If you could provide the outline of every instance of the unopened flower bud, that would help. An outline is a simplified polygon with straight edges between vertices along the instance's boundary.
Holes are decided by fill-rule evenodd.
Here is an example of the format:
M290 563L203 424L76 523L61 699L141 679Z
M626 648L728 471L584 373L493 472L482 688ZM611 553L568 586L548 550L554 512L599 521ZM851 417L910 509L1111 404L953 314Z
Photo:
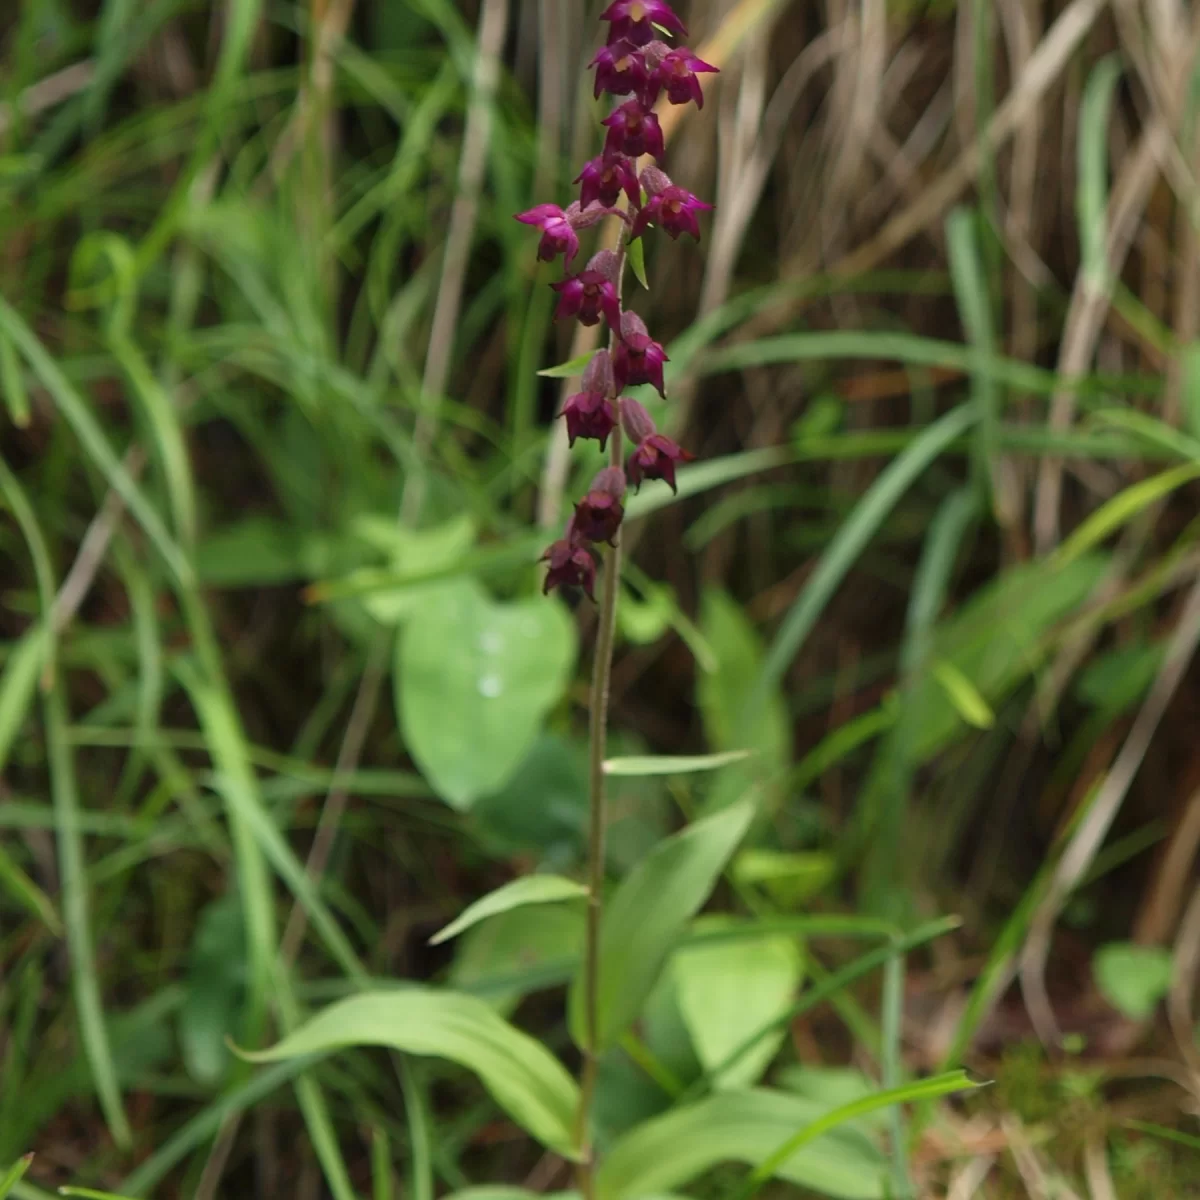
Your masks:
M666 173L654 165L648 165L642 171L640 177L640 183L647 195L651 198L672 186L672 181Z
M646 408L639 402L630 397L621 397L620 402L620 412L622 425L626 434L635 446L656 432L656 427Z
M593 354L581 377L581 387L584 392L597 393L610 396L615 394L616 390L609 351L601 348Z

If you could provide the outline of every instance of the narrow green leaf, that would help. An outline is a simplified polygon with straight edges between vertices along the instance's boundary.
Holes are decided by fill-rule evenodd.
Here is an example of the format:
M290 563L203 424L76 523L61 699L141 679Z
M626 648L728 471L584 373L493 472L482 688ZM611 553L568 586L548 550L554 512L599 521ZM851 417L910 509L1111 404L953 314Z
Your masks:
M1200 463L1185 463L1132 485L1116 495L1088 517L1062 545L1056 557L1062 565L1071 562L1099 544L1149 506L1184 485L1200 477Z
M604 774L611 776L651 776L684 774L711 771L743 760L751 756L752 750L732 750L708 755L688 756L631 756L607 759L604 764Z
M1126 1127L1184 1146L1196 1151L1200 1151L1200 1137L1188 1134L1153 1123L1131 1119L1124 1122Z
M492 916L523 906L557 902L587 896L587 886L561 876L536 874L513 880L471 904L453 921L428 940L430 945L439 944L457 936L472 926Z
M573 1158L573 1122L578 1099L578 1088L561 1064L540 1043L507 1023L481 1000L461 993L414 987L390 992L367 992L352 996L323 1010L275 1046L262 1052L238 1051L252 1062L271 1062L356 1046L385 1046L405 1053L445 1058L476 1073L500 1106L520 1125L550 1149Z
M960 1070L890 1089L850 1102L832 1110L807 1125L785 1141L761 1162L752 1173L745 1187L735 1194L735 1200L749 1200L763 1183L780 1172L782 1167L806 1147L847 1123L878 1109L919 1100L928 1100L952 1093L974 1089L979 1086Z
M944 658L933 664L933 675L944 690L951 703L965 722L979 729L989 729L995 724L995 714L975 685L959 668Z
M132 1133L123 1104L121 1089L104 1015L103 1002L92 932L89 891L84 843L79 826L79 796L73 756L66 738L66 702L57 684L46 693L44 704L51 788L57 826L59 866L62 883L63 916L70 955L71 978L80 1035L105 1119L116 1143L124 1148L132 1143Z
M964 405L951 411L931 425L881 473L840 528L782 624L770 649L761 676L760 687L764 689L779 684L828 602L870 540L904 493L950 443L967 431L979 417L972 405Z
M1200 439L1200 341L1194 341L1181 348L1179 353L1182 397L1184 422L1192 436Z
M683 930L705 901L748 828L756 809L752 800L745 799L661 842L620 884L608 906L601 935L598 1004L600 1046L613 1045L638 1016ZM570 1022L577 1043L582 1041L583 1003L581 976L577 976L570 993Z
M30 422L31 410L21 366L10 338L6 331L0 330L0 389L3 393L4 401L14 425L20 428L26 428Z
M38 681L47 662L47 657L51 644L43 626L39 624L29 629L15 645L8 655L0 681L0 773L4 770L13 746L31 712L36 695Z
M58 1189L59 1196L80 1197L86 1200L131 1200L131 1198L113 1193L84 1188L69 1186L63 1186Z
M1200 461L1200 441L1159 419L1137 409L1119 408L1100 409L1090 414L1089 422L1100 423L1125 430L1151 445L1164 450L1185 460Z
M5 1200L16 1185L23 1177L33 1162L34 1156L31 1152L18 1160L0 1179L0 1200Z
M4 889L25 908L45 924L54 936L61 936L63 929L62 923L52 902L42 889L27 875L0 844L0 888Z
M552 378L570 378L580 375L593 356L593 350L558 365L540 370L536 373L541 377Z
M1079 175L1076 196L1076 210L1084 271L1095 286L1108 288L1110 271L1107 248L1108 224L1108 148L1110 117L1114 93L1122 71L1120 55L1112 54L1098 62L1089 75L1080 106L1077 151Z
M640 237L627 243L626 247L628 263L635 277L644 290L649 288L646 272L644 250L644 238Z

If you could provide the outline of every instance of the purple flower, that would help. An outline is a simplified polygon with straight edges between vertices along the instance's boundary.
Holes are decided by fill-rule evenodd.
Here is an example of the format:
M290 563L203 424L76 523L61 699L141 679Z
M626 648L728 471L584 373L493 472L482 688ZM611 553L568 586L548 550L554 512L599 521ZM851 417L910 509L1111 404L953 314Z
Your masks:
M602 470L596 475L588 492L576 506L572 526L577 535L591 542L605 542L612 544L621 523L624 511L621 501L626 489L625 473L618 467L610 467Z
M638 45L644 45L654 39L654 25L680 36L686 36L687 31L683 23L665 0L615 0L601 15L601 19L610 22L609 44L624 39Z
M577 316L583 325L592 327L600 322L602 314L614 331L620 327L620 303L615 284L601 271L590 267L581 273L569 276L560 282L551 284L552 288L559 293L559 301L555 313L556 320Z
M573 519L568 525L566 536L550 545L540 560L550 564L542 587L544 594L557 587L581 587L594 603L594 588L596 573L596 564L591 552L576 537Z
M628 384L651 383L665 399L665 389L663 375L663 364L669 360L662 346L650 338L643 322L634 313L622 313L620 336L612 359L612 369L617 391L622 391Z
M696 216L696 212L711 210L713 205L701 201L684 188L670 184L651 196L635 217L630 236L634 238L640 236L651 223L659 226L675 240L685 231L700 241L700 232Z
M697 73L717 73L718 69L698 57L685 46L666 51L649 75L641 94L648 107L657 100L660 90L665 88L669 102L679 106L693 100L699 109L703 107L703 94Z
M660 433L654 433L645 438L631 455L628 461L628 478L638 488L644 479L661 479L668 483L673 492L677 491L675 469L677 463L690 461L695 458L671 439Z
M601 48L588 66L597 68L594 84L594 96L598 99L603 91L618 96L639 93L648 86L650 75L644 57L631 42L620 40Z
M579 241L567 212L554 204L542 204L514 217L517 221L540 228L542 235L538 250L538 258L544 261L552 261L560 253L564 254L566 262L570 262L578 253Z
M656 114L645 109L638 100L632 100L624 103L601 122L608 130L605 143L605 153L622 153L634 158L647 154L660 159L665 153L663 133Z
M607 440L617 423L617 407L614 399L602 393L584 391L572 395L566 400L561 414L566 420L569 443L572 448L577 438L599 440L602 449L606 448Z
M574 182L581 183L580 205L585 209L596 200L608 208L615 204L623 190L632 208L640 204L641 193L636 171L630 159L621 154L610 154L606 153L589 161Z

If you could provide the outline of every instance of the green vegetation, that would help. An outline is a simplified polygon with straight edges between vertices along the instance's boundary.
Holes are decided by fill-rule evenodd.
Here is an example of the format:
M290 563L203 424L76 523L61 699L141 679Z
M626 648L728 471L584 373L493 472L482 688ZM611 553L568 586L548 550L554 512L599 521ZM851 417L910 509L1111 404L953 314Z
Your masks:
M0 1198L225 1196L516 1200L575 1187L588 829L587 680L597 609L542 595L539 556L604 459L553 420L600 332L552 320L551 268L513 215L550 197L567 204L579 162L600 147L578 5L522 0L23 0L0 11L0 551ZM1200 781L1194 752L1200 605L1200 290L1196 164L1200 27L1189 6L963 0L852 5L679 3L699 55L719 66L702 111L662 106L673 171L714 204L698 251L656 238L631 263L626 299L668 344L667 395L632 389L661 427L700 458L627 499L607 764L606 922L599 946L596 1197L1168 1197L1200 1188L1195 983L1200 951Z

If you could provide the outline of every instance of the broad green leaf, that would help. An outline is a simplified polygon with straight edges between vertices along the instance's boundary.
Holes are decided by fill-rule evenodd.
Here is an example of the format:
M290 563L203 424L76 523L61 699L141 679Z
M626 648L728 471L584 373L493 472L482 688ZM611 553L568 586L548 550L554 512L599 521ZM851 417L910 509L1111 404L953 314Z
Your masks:
M496 1012L507 1013L527 994L568 982L575 972L584 944L584 913L581 905L556 905L511 909L471 927L458 941L449 981L453 987L482 997Z
M637 238L627 243L627 261L635 277L643 289L650 289L646 273L644 251L644 238Z
M784 1016L791 1006L803 975L803 956L795 938L777 934L748 935L743 939L685 946L674 953L671 964L680 1010L702 1065L711 1073L754 1034ZM759 1081L787 1034L782 1025L712 1077L714 1088L748 1087ZM696 922L696 933L732 927L739 923L727 917L713 917Z
M1133 644L1093 656L1078 676L1075 683L1075 691L1080 700L1094 707L1108 710L1129 708L1136 704L1150 687L1161 668L1166 646L1160 642Z
M179 1016L179 1036L184 1065L193 1078L207 1086L214 1086L222 1080L231 1061L227 1040L237 1033L244 998L247 968L244 926L240 901L236 895L228 895L208 904L200 914L191 947L186 996Z
M469 514L463 514L439 526L419 531L407 530L392 519L383 530L369 520L359 521L358 534L390 552L392 567L402 575L421 576L445 571L461 560L475 544L477 525ZM386 624L397 623L428 606L437 604L439 593L448 586L444 578L372 593L363 597L364 606L375 619Z
M329 1006L271 1049L259 1052L240 1052L252 1062L270 1062L357 1046L385 1046L408 1054L441 1057L473 1071L512 1119L549 1148L569 1158L574 1156L572 1128L578 1099L578 1088L559 1061L537 1041L506 1022L481 1000L460 993L415 987L394 991L361 993Z
M640 862L620 884L608 905L601 934L599 976L599 1039L601 1047L611 1046L636 1020L678 938L709 896L723 869L747 830L755 812L754 804L747 798L663 841ZM577 1042L582 1042L583 1004L581 977L577 975L570 996L571 1027Z
M751 761L730 767L716 780L709 806L716 809L744 791L755 779L770 778L789 764L791 732L785 702L777 687L760 694L756 686L763 664L763 645L758 633L735 600L722 590L708 589L701 597L700 627L716 658L716 670L697 676L696 693L708 742L721 751L752 749L756 754Z
M0 1200L5 1200L14 1187L26 1173L33 1161L33 1154L27 1154L11 1166L0 1179Z
M969 678L950 661L940 660L933 664L932 675L942 687L953 706L965 722L979 729L989 729L995 724L995 716L989 705Z
M1131 1020L1144 1020L1150 1016L1169 990L1172 973L1172 956L1164 947L1123 943L1111 943L1099 948L1093 959L1093 972L1099 989L1107 1001Z
M486 918L520 907L576 899L587 895L587 887L573 880L554 875L531 875L511 881L468 906L457 918L428 940L430 945L437 945L454 937Z
M604 774L611 776L655 776L684 774L711 771L746 759L752 752L744 750L734 750L709 755L687 756L632 756L607 759L604 764Z
M649 1192L669 1190L699 1176L717 1164L734 1161L756 1166L768 1158L786 1138L824 1116L829 1107L774 1090L721 1091L693 1105L678 1108L641 1126L615 1143L602 1163L596 1179L596 1200L636 1200ZM883 1200L887 1161L875 1144L855 1130L843 1128L833 1131L789 1157L775 1172L779 1178L819 1193L848 1200Z
M822 891L835 876L837 868L833 854L818 852L783 852L753 848L741 852L734 860L732 868L733 877L738 883L762 886L775 901L784 908L794 910Z
M439 590L436 601L409 615L398 642L396 668L397 702L405 744L437 793L455 808L467 809L480 797L505 787L534 743L549 710L560 700L569 682L575 655L575 627L561 603L540 598L508 603L495 602L471 579Z
M588 765L586 744L547 732L539 736L510 781L500 790L480 798L471 808L471 821L488 849L504 859L525 852L535 852L543 862L561 870L583 856L588 814Z

